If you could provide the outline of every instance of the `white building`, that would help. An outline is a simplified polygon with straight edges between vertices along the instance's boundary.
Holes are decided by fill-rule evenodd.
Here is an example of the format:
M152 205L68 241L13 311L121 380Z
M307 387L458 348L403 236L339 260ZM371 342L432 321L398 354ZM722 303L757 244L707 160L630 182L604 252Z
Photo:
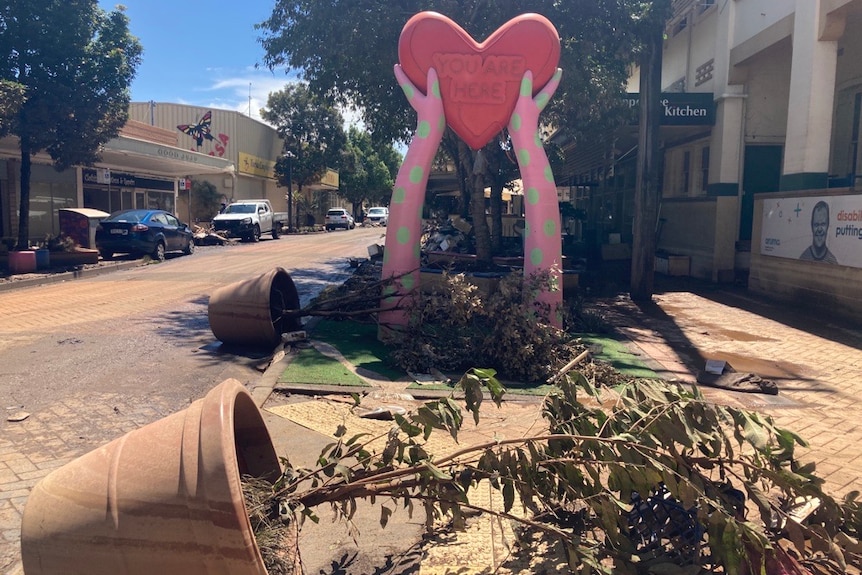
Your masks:
M750 289L780 298L821 303L835 312L862 316L862 197L856 190L862 180L862 148L859 144L862 121L862 0L676 0L664 43L662 81L664 112L660 137L663 162L658 248L669 254L688 257L690 275L723 283L747 277ZM633 204L635 141L630 135L621 135L608 153L577 154L569 163L569 180L578 203L592 214L597 242L607 243L609 233L620 234L630 241ZM833 257L814 261L798 259L812 243L813 207L821 200L829 206L830 219L825 242ZM629 92L638 92L639 78L637 71L631 78Z

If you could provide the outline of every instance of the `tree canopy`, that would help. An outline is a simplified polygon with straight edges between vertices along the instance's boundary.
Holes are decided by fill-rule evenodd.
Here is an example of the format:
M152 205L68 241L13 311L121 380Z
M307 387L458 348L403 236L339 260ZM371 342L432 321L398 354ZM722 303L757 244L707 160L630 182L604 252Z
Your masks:
M266 106L261 112L262 118L273 125L284 144L284 155L277 161L275 171L281 185L296 184L300 190L320 180L328 167L339 166L342 151L346 142L343 117L331 100L312 92L305 83L287 84L284 89L270 94Z
M277 0L270 18L258 25L268 67L300 71L312 91L331 96L343 105L356 108L376 139L406 141L413 127L412 112L394 78L391 67L399 60L397 54L399 34L410 17L423 10L437 11L454 20L478 41L483 40L509 19L526 12L540 12L555 25L561 37L561 66L564 72L561 86L547 112L547 119L560 129L582 134L621 120L620 99L639 40L640 26L652 3L641 0L573 0L569 2L502 0L433 0L429 2L410 0L393 5L382 0L360 3L344 0L322 3L311 0Z
M31 156L40 151L48 151L58 171L76 165L92 165L99 157L100 145L117 136L127 119L130 96L129 88L142 57L142 45L129 33L128 20L122 7L108 13L99 8L97 0L14 0L0 7L0 55L3 59L0 80L23 86L24 99L10 123L4 122L4 129L19 137L21 154L21 192L18 246L25 248L29 245L29 209Z
M595 146L597 134L607 134L612 128L621 125L626 117L621 98L647 22L664 14L655 7L670 4L665 0L572 0L568 2L507 0L434 0L427 2L408 0L395 6L382 0L360 3L344 0L322 3L311 0L277 0L270 17L258 25L268 67L300 72L311 90L357 110L375 141L407 141L414 127L414 114L393 77L392 67L398 60L398 39L403 26L414 14L424 10L438 11L456 22L480 42L508 20L525 12L540 12L556 26L561 38L562 83L544 114L543 119L575 141L590 141ZM485 177L474 177L476 156L448 129L442 147L452 160L473 203L484 202L483 187L492 186L492 194L497 197L506 183L517 177L517 170L503 169L506 161L499 148L506 145L505 134L485 147ZM482 260L489 255L491 244L485 224L474 219L477 253Z
M390 165L380 155L387 156L392 160L397 158L397 153L391 145L385 146L382 154L374 148L370 134L355 127L351 127L348 132L348 140L340 168L340 193L355 206L367 201L375 205L387 204L393 186L398 166L397 159L395 165Z

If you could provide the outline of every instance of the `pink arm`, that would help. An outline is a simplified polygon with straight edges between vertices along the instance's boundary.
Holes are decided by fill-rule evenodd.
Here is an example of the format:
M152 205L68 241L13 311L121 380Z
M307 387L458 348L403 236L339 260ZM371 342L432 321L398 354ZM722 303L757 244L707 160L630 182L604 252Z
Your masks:
M509 123L509 131L518 160L525 196L525 211L524 250L525 264L524 271L525 279L535 272L549 270L554 288L542 291L537 298L537 303L550 305L551 322L558 326L562 323L556 310L562 303L562 270L561 225L556 187L552 171L539 134L539 116L558 86L562 72L559 68L553 77L536 96L532 97L532 73L527 71L522 80L520 95Z
M390 204L390 211L386 234L382 278L401 277L384 300L384 305L405 305L411 291L418 287L419 280L421 225L421 216L430 169L444 132L446 125L437 74L433 68L429 69L427 78L428 94L422 94L405 75L400 66L396 64L394 71L399 83L412 106L418 114L417 128L397 177ZM380 313L379 323L387 325L407 325L408 318L403 310Z

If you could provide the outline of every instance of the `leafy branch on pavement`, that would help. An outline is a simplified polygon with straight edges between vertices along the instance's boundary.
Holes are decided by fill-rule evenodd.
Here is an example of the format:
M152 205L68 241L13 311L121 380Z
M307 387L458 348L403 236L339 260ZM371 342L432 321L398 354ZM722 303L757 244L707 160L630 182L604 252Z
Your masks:
M337 440L322 451L314 469L296 468L284 457L284 475L261 496L272 503L255 508L267 510L288 529L300 530L304 519L318 520L314 509L328 503L349 525L360 498L380 506L380 524L385 526L396 509L425 511L427 529L440 529L445 520L454 528L465 525L467 512L477 510L517 523L523 535L539 533L562 544L571 570L599 573L694 572L698 569L721 570L726 573L765 572L857 572L862 566L862 511L855 491L839 501L824 492L813 463L802 465L795 448L807 445L797 434L779 427L768 416L706 402L697 390L657 380L637 380L610 390L576 372L568 372L546 398L542 410L548 428L535 435L465 446L452 453L431 453L428 441L434 433L447 433L457 440L465 418L454 396L429 402L403 416L397 415L381 449L370 446L376 438L352 434L342 425L336 433ZM493 370L470 369L458 382L468 410L477 424L485 392L499 405L505 392ZM502 495L502 508L489 508L472 495L487 484ZM817 502L815 511L806 517L795 516L788 503L799 501ZM519 552L529 552L530 538L524 535Z

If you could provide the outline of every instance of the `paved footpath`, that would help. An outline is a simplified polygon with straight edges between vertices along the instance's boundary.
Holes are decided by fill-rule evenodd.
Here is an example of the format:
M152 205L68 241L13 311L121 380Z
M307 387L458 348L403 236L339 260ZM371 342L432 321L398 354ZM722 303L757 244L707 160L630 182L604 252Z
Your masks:
M597 307L665 379L694 382L696 373L704 368L706 359L725 360L736 372L751 372L777 383L779 395L734 392L700 386L706 396L717 402L755 410L773 416L777 424L797 432L810 443L810 449L799 452L804 460L817 462L817 474L825 479L827 491L837 496L862 487L862 328L789 305L768 301L739 288L700 284L687 280L666 283L667 289L654 296L652 304L639 307L623 296L613 300L603 300Z

